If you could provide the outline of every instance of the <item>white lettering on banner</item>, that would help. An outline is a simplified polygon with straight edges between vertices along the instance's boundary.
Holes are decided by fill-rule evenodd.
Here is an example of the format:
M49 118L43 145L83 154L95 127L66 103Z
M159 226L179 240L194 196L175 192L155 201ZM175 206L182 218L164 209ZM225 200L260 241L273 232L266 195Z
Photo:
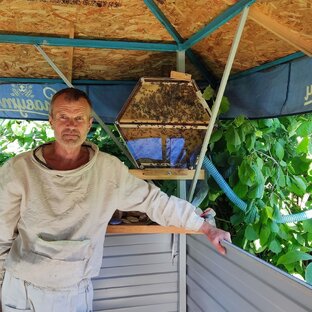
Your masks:
M39 115L48 116L49 106L49 101L44 100L46 101L42 102L41 100L36 100L34 101L30 99L24 100L26 99L14 98L4 98L0 99L0 111L9 112L18 112L23 118L27 118L30 114L34 114Z
M312 104L312 85L309 86L308 84L306 87L306 96L304 97L305 103L304 101L304 106L311 104Z
M50 87L45 87L43 90L43 95L49 100L51 100L53 96L56 92L56 90Z
M29 117L29 114L44 116L49 116L49 103L53 96L56 92L56 90L50 87L46 87L42 90L45 100L35 99L31 85L23 85L25 84L16 85L12 84L11 95L13 97L4 98L0 98L0 112L18 112L21 117L25 118ZM28 99L20 98L22 97L26 97Z

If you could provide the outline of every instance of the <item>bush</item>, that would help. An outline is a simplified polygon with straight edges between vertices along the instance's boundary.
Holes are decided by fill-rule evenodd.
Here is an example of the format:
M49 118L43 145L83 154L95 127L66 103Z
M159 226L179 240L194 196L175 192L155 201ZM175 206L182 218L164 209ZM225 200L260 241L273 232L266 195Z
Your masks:
M300 278L312 283L311 272L312 268L309 262L312 258L312 219L301 222L282 224L276 222L279 213L286 214L301 212L312 208L311 192L312 188L312 144L311 140L312 128L312 115L307 115L257 120L248 120L242 117L238 117L233 121L223 121L219 123L211 138L208 153L213 162L223 176L239 197L247 203L249 208L246 214L233 205L226 197L214 181L207 181L210 186L209 193L201 205L213 207L217 211L219 226L230 231L235 244L268 262ZM256 216L252 221L250 215Z
M32 121L32 122L21 120L12 120L0 119L0 166L8 159L15 155L33 148L43 143L50 141L53 137L53 133L48 122L38 121Z

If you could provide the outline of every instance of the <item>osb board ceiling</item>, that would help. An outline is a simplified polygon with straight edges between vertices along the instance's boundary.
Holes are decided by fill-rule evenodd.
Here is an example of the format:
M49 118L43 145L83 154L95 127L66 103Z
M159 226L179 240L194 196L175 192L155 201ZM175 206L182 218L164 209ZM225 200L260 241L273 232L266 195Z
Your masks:
M73 65L71 70L68 65L70 48L58 47L44 47L44 51L53 61L64 74L68 78L72 69L72 79L112 80L136 80L141 77L145 76L158 77L170 77L170 70L175 70L176 66L176 57L175 53L171 53L143 51L132 51L101 49L79 48L74 49ZM0 58L1 62L0 71L0 77L47 78L59 78L57 74L39 53L33 45L22 45L0 44ZM192 73L194 79L199 79L200 75L197 69L188 60L186 66L186 71Z
M175 28L182 38L187 39L206 25L219 15L221 13L229 7L223 0L204 0L190 1L186 0L174 1L158 0L157 3L160 8L164 14Z
M260 1L258 0L251 7L248 20L245 26L243 34L233 66L232 73L246 70L291 54L298 51L294 46L280 38L277 34L265 28L254 20L252 16L259 12L265 14L269 20L268 26L287 27L287 31L295 36L302 37L307 42L312 52L312 25L311 21L312 11L312 0L299 0L295 1L287 0ZM186 1L158 1L164 3L160 5L161 9L183 38L188 38L210 22L230 5L238 2L234 0L202 0L200 1L194 1L187 6L185 6ZM202 40L193 47L193 50L204 60L205 64L215 75L220 77L222 75L239 21L239 17L236 17Z
M173 39L165 28L142 0L16 0L0 0L0 34L13 34L37 36L126 41L157 43L174 43ZM312 51L312 0L259 0L251 6L249 15L233 66L232 74L278 59L298 51ZM170 71L176 69L176 56L174 52L160 52L78 48L51 47L41 46L47 54L64 73L68 77L75 79L114 80L136 80L143 76L168 76ZM234 4L236 0L153 0L184 40L189 38ZM59 78L33 46L27 45L0 43L0 77ZM210 35L193 46L192 50L214 75L220 77L224 68L239 19L238 16L226 23ZM198 69L187 60L186 69L195 79L203 79Z
M125 39L131 41L139 40L158 41L162 40L174 42L171 37L147 7L142 0L133 0L129 1L125 0L102 1L98 0L5 0L0 2L0 30L12 33L31 33L41 35L68 36L73 25L76 38L119 39ZM103 6L96 6L102 2Z
M239 45L232 69L232 73L234 73L245 70L296 52L294 48L284 41L278 38L273 34L263 29L258 25L252 21L248 20L245 25L244 31ZM222 75L229 53L238 23L239 18L234 18L232 22L224 25L224 26L217 30L207 38L204 39L194 46L193 49L195 51L205 59L207 67L219 77ZM209 54L209 58L205 56Z

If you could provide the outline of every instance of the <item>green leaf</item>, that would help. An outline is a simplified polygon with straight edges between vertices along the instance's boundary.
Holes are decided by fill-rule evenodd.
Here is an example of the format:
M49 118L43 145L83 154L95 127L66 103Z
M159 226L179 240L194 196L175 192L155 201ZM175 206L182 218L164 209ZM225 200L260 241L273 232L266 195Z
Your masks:
M241 183L246 184L244 185L250 186L253 184L251 179L254 178L255 174L247 160L243 160L243 161L239 167L238 170L238 175Z
M212 134L210 139L210 143L214 143L218 141L222 138L223 132L223 130L222 129L219 129L215 130Z
M236 117L234 121L234 124L237 126L235 127L240 127L245 121L246 120L244 116L240 115L241 116Z
M277 233L280 238L287 241L289 239L289 235L280 227L278 233Z
M215 93L214 89L210 86L210 85L206 87L203 93L203 95L204 99L208 101L208 100L212 99Z
M306 267L305 274L305 278L306 282L312 285L312 262Z
M264 251L267 247L266 245L262 245L260 241L260 239L258 239L253 242L254 246L254 249L255 253L260 253Z
M269 206L266 206L263 210L263 211L267 217L267 219L272 219L273 217L273 208Z
M220 190L221 191L214 191L210 190L210 192L208 194L208 199L213 202L215 202L218 197L224 192Z
M250 189L248 193L248 198L253 199L261 199L263 197L264 191L264 184L256 184L258 185L253 185Z
M300 245L304 246L305 242L305 238L301 235L296 233L294 233L294 236L297 241Z
M236 129L234 129L234 139L233 144L234 146L238 146L241 145L241 140L239 135Z
M256 166L256 164L253 164L252 167L253 171L254 169L255 175L255 180L256 184L264 184L264 178L261 170L262 164L258 165L258 161ZM257 161L259 159L258 157Z
M284 149L281 143L280 142L276 142L274 147L275 153L275 154L279 160L282 160L284 156Z
M256 135L254 134L249 135L247 136L245 144L247 149L249 152L254 149L255 144L256 140Z
M262 169L264 164L263 160L259 157L257 157L256 160L257 165L260 171ZM262 176L262 171L261 174Z
M307 219L309 220L305 220L302 222L304 231L308 233L312 233L312 219Z
M299 126L297 130L297 134L301 136L302 137L308 136L312 134L312 125L311 121L306 121L304 122Z
M267 165L269 164L265 164L262 169L262 172L265 177L270 177L274 175L273 169L272 166Z
M312 255L296 250L293 250L289 251L280 257L277 262L277 265L282 264L289 264L294 263L298 261L306 260L310 260L312 259Z
M263 131L257 130L255 132L256 137L261 138L262 138L263 133L261 132Z
M306 181L301 177L297 176L293 176L294 181L298 188L304 193L305 193L306 189Z
M299 196L301 196L305 194L306 190L306 184L302 177L296 176L292 176L289 181L288 186L289 191L290 191Z
M298 145L296 149L297 153L302 153L307 154L309 150L309 139L308 137L304 137L300 142Z
M237 129L241 142L244 143L246 139L246 134L243 128L244 127L241 127L237 128Z
M248 186L244 184L243 184L239 181L235 186L233 189L233 190L238 197L243 198L245 197L248 191Z
M266 244L271 233L270 227L266 226L262 226L260 230L260 242L262 246Z
M241 141L238 133L234 127L229 127L225 133L226 144L227 148L230 153L235 152L237 152L240 146Z
M293 157L291 160L290 164L294 171L296 175L301 174L305 174L309 169L310 164L311 166L311 160L307 159L306 156L303 156L299 157Z
M258 234L257 233L253 227L252 225L248 225L245 230L245 235L246 239L250 240L248 241L253 241L259 238Z
M268 248L274 253L277 254L279 254L282 250L281 244L276 240L272 240L270 243Z
M275 222L273 222L270 224L271 230L273 233L278 233L279 231L279 227L277 223Z
M252 223L256 223L259 218L259 216L258 209L254 202L255 202L253 198L250 203L248 205L246 210L244 219L245 223L249 224Z
M309 167L308 172L307 172L310 177L312 177L312 161ZM311 152L311 154L312 154L312 153Z
M283 170L279 167L277 169L277 184L281 187L285 187L286 184L285 177Z
M273 123L273 119L269 118L265 119L261 120L261 121L263 124L265 126L269 128L272 127Z
M219 114L225 113L229 110L230 106L230 103L227 97L225 96L223 96L221 101L219 110Z
M232 225L237 225L241 223L242 223L242 219L241 215L234 214L236 215L232 215L230 218L230 221Z

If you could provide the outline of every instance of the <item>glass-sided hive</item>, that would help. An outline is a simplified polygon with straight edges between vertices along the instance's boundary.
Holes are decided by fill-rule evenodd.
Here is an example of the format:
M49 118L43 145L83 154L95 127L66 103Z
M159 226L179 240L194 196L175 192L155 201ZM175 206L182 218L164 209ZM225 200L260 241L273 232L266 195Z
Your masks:
M130 152L141 168L153 167L192 168L196 165L197 157L200 151L204 137L210 118L208 111L204 104L199 90L194 80L189 81L166 78L141 78L137 84L117 117L116 124L119 131L125 141Z

